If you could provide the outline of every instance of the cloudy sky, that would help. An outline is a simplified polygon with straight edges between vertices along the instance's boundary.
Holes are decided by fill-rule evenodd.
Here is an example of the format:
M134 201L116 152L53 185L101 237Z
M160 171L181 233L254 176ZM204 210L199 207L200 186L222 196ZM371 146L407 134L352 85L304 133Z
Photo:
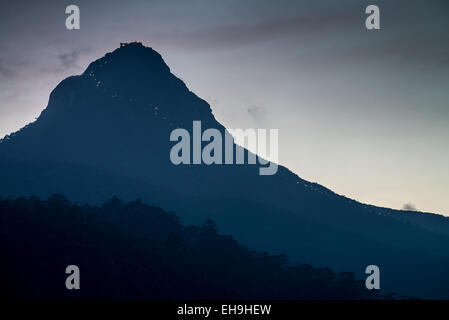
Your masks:
M209 102L217 119L229 128L279 128L280 162L305 179L320 183L343 195L367 203L401 209L406 204L421 210L449 215L449 2L444 0L399 0L395 1L329 0L288 1L258 0L197 1L193 0L89 1L18 1L0 6L0 137L17 130L36 118L45 107L51 90L67 76L82 73L90 62L115 49L122 42L138 40L160 52L174 74L181 78L193 92ZM379 5L381 13L381 31L366 31L364 9L370 4ZM81 30L70 31L65 28L65 7L70 4L79 5L81 12Z

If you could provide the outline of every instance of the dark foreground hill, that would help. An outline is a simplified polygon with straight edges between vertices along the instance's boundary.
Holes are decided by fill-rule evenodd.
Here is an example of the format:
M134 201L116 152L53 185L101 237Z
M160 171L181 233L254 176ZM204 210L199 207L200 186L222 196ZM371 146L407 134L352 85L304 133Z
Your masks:
M252 249L276 254L285 253L292 259L340 270L352 271L363 277L366 266L374 264L380 267L383 288L400 294L431 298L449 298L449 219L439 215L398 211L362 204L338 195L322 186L304 180L282 166L274 176L260 176L258 165L172 165L169 155L173 143L168 140L173 129L182 128L192 131L192 120L201 121L203 130L214 127L224 134L226 130L214 117L209 105L190 91L181 80L174 76L159 54L150 48L133 44L118 49L91 63L83 74L65 79L52 91L47 107L35 122L0 141L0 196L32 195L47 198L54 193L64 194L72 200L97 204L104 202L115 194L126 200L141 198L146 202L177 212L184 222L198 224L211 217L226 234L231 234L242 244Z
M193 226L185 227L180 224L177 216L168 213L157 207L148 206L139 201L124 203L115 197L100 207L72 204L63 196L55 195L42 202L35 197L10 200L0 200L0 251L2 255L0 274L0 293L4 298L51 299L87 298L104 299L213 299L221 298L236 299L373 299L386 298L366 289L363 281L355 280L353 273L344 272L336 273L327 268L318 269L306 264L289 264L284 255L274 256L250 250L236 242L232 237L219 234L215 223L208 219L201 227ZM80 290L70 290L65 289L65 266L74 264L80 268Z

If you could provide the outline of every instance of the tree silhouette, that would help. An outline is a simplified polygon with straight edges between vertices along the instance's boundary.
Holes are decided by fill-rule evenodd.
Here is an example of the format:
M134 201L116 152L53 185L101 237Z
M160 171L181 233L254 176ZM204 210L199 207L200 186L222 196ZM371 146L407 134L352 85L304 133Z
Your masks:
M0 200L0 251L2 255L0 274L1 294L3 298L52 299L56 298L71 299L75 298L142 299L217 299L221 298L240 299L361 299L384 298L366 290L362 281L355 280L352 273L336 273L326 268L315 268L306 264L291 264L285 255L274 256L249 250L235 241L232 237L219 234L215 222L209 218L202 226L182 226L175 215L137 201L125 203L115 196L100 207L74 204L62 195L54 195L44 202L35 197ZM82 276L83 290L67 291L64 286L66 266L71 264L79 265Z

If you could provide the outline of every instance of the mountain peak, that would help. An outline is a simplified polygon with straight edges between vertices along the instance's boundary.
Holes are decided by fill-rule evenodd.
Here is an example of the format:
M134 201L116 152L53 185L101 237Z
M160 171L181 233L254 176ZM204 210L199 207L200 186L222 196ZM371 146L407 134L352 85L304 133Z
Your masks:
M93 87L111 97L121 97L129 102L159 107L166 105L166 116L171 112L177 112L189 113L178 116L189 119L194 115L197 119L210 118L211 111L209 105L203 101L199 101L188 89L184 82L171 73L170 69L163 59L161 55L150 47L145 46L139 42L121 43L120 47L91 63L81 77ZM188 110L179 110L185 108Z
M161 55L150 47L147 47L136 41L137 42L125 43L121 43L119 48L107 54L103 57L91 63L84 73L84 75L101 74L121 76L115 73L122 73L123 76L132 77L134 78L140 74L146 73L166 77L170 74L170 69L163 59Z
M128 43L120 43L120 46L121 48L126 47L143 47L142 43L137 41L136 39L136 41Z
M39 127L45 124L57 126L63 123L75 123L73 119L77 118L86 130L88 121L92 128L102 127L105 132L107 126L111 126L110 130L114 133L119 122L124 131L136 131L137 121L144 132L150 123L154 130L158 128L172 129L177 126L191 127L193 120L202 120L205 126L222 127L214 118L210 107L204 100L200 99L188 89L184 82L171 73L170 69L158 52L137 42L130 43L121 43L120 47L89 64L88 68L79 76L72 76L62 81L51 93L48 106L33 125ZM125 119L129 119L127 123L122 123ZM145 124L140 123L144 118Z

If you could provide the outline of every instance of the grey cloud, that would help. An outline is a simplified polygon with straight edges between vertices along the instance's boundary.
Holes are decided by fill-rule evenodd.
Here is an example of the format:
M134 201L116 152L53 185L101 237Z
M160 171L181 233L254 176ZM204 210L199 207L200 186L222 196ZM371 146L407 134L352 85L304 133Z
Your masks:
M332 31L339 27L343 27L355 23L359 23L359 14L356 10L348 11L317 14L317 13L306 16L298 16L291 18L275 19L254 24L240 25L228 25L211 28L192 31L181 31L149 34L149 38L162 43L190 48L201 49L208 48L213 49L239 47L245 45L268 41L275 39L309 36L313 33L325 31Z
M254 120L257 122L261 122L265 121L267 113L267 111L264 107L258 106L250 106L252 107L248 107L246 111L248 112L248 113L252 118Z
M21 61L20 62L16 61L10 57L6 58L8 59L2 58L0 58L0 76L7 78L15 76L17 72L16 72L18 68L22 67L25 63Z
M64 70L67 70L73 67L77 66L77 63L81 55L89 52L89 49L85 48L81 48L83 49L76 49L66 52L58 54L57 56Z
M417 211L417 208L411 203L407 203L403 205L402 210L411 211Z
M1 59L0 60L0 76L5 77L11 77L14 73L13 69L11 67L5 60Z
M91 48L81 48L77 49L73 49L64 51L56 54L51 57L46 58L44 66L39 71L49 73L60 75L61 73L65 73L69 70L74 68L78 68L79 66L78 64L82 55L91 52ZM55 63L55 57L58 60Z
M7 78L14 78L21 74L24 68L28 68L30 65L29 61L25 57L18 55L14 55L9 53L4 55L0 59L0 77Z

